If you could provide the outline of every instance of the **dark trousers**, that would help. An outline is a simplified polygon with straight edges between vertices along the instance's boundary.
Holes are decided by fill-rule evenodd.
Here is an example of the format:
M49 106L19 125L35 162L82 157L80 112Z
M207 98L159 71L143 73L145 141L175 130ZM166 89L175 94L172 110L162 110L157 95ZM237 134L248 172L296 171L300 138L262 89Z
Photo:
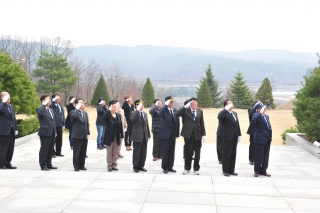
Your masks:
M254 152L255 148L254 148L255 146L253 141L254 139L254 135L250 135L250 139L249 152L249 161L252 162L254 161Z
M160 142L160 138L158 136L158 132L153 132L153 157L156 158L161 158L161 153Z
M222 164L223 173L227 173L231 174L234 173L235 169L236 157L237 150L237 146L238 142L237 141L237 137L235 136L232 140L228 140L224 139L223 146L223 166Z
M73 148L73 163L74 169L76 169L83 168L85 164L86 153L87 149L88 140L86 139L77 139L73 138L73 143L74 141Z
M127 132L126 130L124 140L125 142L125 146L131 146L131 139L132 127L131 120L129 125L129 123L128 122Z
M160 141L161 149L161 153L162 161L161 166L163 170L171 170L173 167L174 163L175 153L176 137L175 136L171 136L167 139L165 139L161 138Z
M144 168L146 159L147 151L147 142L145 138L144 138L142 142L133 142L133 168L136 169L140 169Z
M218 160L219 162L222 161L223 157L223 138L217 135L216 143L216 147Z
M53 149L53 154L55 155L59 155L61 154L62 142L62 127L56 127L57 132L57 136L55 138Z
M41 148L40 146L39 157L39 163L41 168L51 167L52 165L52 154L53 146L55 138L54 132L52 136L40 136Z
M264 175L266 172L268 167L270 148L270 144L271 144L270 142L266 144L259 144L257 143L253 146L255 146L254 165L254 171L255 173Z
M191 170L192 158L194 152L194 166L193 164L194 171L199 171L200 169L200 163L199 165L200 159L201 149L202 145L201 140L195 140L195 138L193 132L190 138L185 140L186 141L185 148L185 170Z
M0 135L0 167L5 167L3 166L10 167L11 165L11 163L14 151L15 138L13 130L13 128L11 128L11 131L9 135L8 136Z

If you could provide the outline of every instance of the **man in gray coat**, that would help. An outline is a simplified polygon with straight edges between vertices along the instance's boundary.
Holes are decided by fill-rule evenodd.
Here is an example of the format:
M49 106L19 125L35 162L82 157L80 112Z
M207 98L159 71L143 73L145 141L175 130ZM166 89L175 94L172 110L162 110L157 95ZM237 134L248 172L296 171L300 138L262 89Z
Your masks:
M152 124L153 142L153 148L152 152L153 156L153 161L156 161L157 159L161 159L160 139L158 136L159 129L163 120L161 116L159 116L159 112L162 106L162 103L160 99L155 99L154 102L154 104L149 111L149 113L152 117Z
M37 115L38 113L38 119L40 124L40 128L38 134L40 138L41 145L39 153L39 162L41 169L42 170L47 171L51 169L58 169L52 165L52 153L54 140L57 134L54 114L50 108L49 108L51 101L50 102L50 97L47 95L43 95L39 100L43 103L40 107L36 109Z
M147 113L143 112L144 107L143 102L139 99L134 102L136 109L136 110L132 112L131 113L130 119L132 122L132 130L131 139L133 142L133 166L134 172L139 173L137 172L142 171L146 172L147 171L144 167L146 158L147 148L147 142L150 137L150 131L149 129Z
M76 107L77 108L70 112L71 114L72 134L73 144L74 142L73 151L73 160L74 170L79 173L79 169L82 170L87 170L85 167L85 162L88 140L90 135L89 126L89 121L87 112L84 111L85 107L85 106L82 99L76 99L75 101Z
M17 135L18 134L15 114L13 106L10 104L10 94L7 92L1 92L1 98L2 102L0 104L0 169L16 169L17 167L11 165L11 161L13 156L15 139L15 135Z

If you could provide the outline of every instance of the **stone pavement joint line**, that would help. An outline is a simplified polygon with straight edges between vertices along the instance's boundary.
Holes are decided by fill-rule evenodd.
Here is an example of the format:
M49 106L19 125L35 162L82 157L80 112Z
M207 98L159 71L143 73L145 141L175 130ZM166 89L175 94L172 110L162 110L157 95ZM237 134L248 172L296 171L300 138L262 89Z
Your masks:
M182 143L176 143L175 169L178 173L163 174L161 167L161 160L152 161L152 142L148 143L148 149L146 165L147 172L134 173L132 169L132 151L121 150L124 158L118 160L118 172L107 172L106 150L97 150L94 140L89 142L86 163L87 171L74 172L72 162L72 152L67 141L63 142L62 153L66 156L53 158L53 165L59 167L57 170L47 171L41 171L38 162L39 140L34 140L16 147L12 163L18 170L0 170L0 212L49 212L78 213L85 212L138 213L203 212L207 213L244 212L274 213L319 212L320 206L320 186L319 182L320 174L320 160L300 147L271 146L268 172L272 175L270 178L262 176L255 178L253 174L253 166L249 165L248 158L248 145L238 145L236 171L240 175L236 177L223 177L220 165L217 160L215 144L203 143L200 163L201 167L199 177L192 172L187 175L183 175L184 162L182 156Z

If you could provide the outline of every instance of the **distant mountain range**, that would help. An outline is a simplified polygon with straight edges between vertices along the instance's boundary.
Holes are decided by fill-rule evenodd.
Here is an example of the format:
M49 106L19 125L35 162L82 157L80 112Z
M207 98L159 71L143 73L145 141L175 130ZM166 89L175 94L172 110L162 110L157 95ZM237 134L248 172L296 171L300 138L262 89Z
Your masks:
M198 82L200 78L205 76L205 71L210 62L215 78L221 82L227 83L234 79L234 76L237 71L242 71L247 82L250 85L260 84L263 79L267 77L273 82L286 85L297 85L303 80L302 76L306 74L306 69L318 66L318 58L315 53L298 53L282 50L253 50L238 52L223 52L199 49L195 48L177 48L161 46L154 46L144 45L131 47L121 46L106 45L102 46L81 46L76 48L74 55L88 61L94 59L102 65L107 67L111 67L113 63L117 63L120 67L123 74L138 79L145 79L149 76L154 84L164 84L168 83L185 84L193 84Z

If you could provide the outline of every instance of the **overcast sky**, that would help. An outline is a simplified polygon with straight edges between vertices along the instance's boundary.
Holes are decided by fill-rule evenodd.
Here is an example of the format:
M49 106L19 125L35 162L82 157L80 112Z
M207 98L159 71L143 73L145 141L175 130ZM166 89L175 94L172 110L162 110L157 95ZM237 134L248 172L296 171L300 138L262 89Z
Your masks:
M42 36L59 36L64 39L70 40L75 46L94 45L107 45L105 44L131 46L147 44L160 46L191 47L224 51L237 51L257 49L283 49L298 52L320 52L320 0L176 0L1 0L0 25L0 34L38 39Z

